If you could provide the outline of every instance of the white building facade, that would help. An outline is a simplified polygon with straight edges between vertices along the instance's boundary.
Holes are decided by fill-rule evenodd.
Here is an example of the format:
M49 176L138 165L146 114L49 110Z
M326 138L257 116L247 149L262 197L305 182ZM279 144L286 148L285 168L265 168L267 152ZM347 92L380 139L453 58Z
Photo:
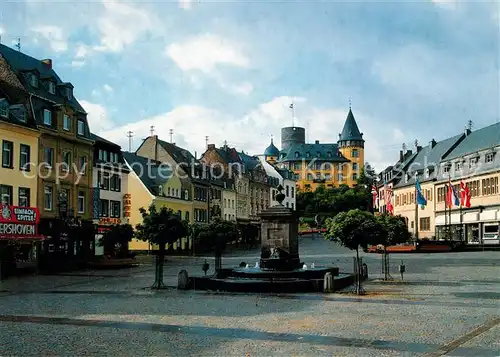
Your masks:
M287 170L278 169L266 161L265 156L259 156L259 159L267 175L277 179L279 183L283 188L282 194L285 194L285 198L282 203L285 207L290 208L293 210L296 210L296 181L293 173ZM277 187L272 187L270 191L270 200L271 206L277 205L276 196L278 193Z

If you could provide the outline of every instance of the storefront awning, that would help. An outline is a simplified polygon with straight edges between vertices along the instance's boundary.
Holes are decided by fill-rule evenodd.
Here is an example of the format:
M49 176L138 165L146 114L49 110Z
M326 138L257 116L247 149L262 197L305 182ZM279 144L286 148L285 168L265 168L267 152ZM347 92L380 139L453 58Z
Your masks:
M34 240L38 241L46 239L45 238L45 236L41 235L32 235L20 236L4 235L0 235L0 240L20 240L25 241Z

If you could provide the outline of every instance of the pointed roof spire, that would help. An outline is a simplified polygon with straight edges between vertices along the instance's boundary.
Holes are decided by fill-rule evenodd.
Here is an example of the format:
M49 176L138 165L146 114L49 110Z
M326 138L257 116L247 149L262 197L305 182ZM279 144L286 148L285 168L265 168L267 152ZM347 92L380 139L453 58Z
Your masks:
M274 145L273 141L273 137L271 135L271 142L269 146L265 149L264 154L266 156L279 156L279 149Z
M359 129L351 109L350 107L342 132L339 136L339 141L345 141L349 140L351 141L353 140L364 141L362 136L363 136Z

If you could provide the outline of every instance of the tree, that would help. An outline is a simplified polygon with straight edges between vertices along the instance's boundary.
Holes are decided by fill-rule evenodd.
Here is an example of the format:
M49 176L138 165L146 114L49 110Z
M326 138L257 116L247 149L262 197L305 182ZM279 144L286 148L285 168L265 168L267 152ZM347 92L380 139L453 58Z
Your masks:
M163 207L159 210L152 204L148 210L141 208L140 211L143 219L143 223L136 225L136 237L141 240L146 241L152 244L157 244L159 248L156 259L155 280L152 288L159 289L167 288L163 282L163 269L165 256L166 244L173 244L188 234L188 227L187 222L183 221L179 215L170 209Z
M116 258L124 258L128 256L128 245L130 241L131 241L135 234L133 228L130 224L123 224L119 225L114 225L108 230L107 230L99 241L100 246L104 247L104 255L110 255Z
M382 255L383 263L383 267L384 279L387 280L390 278L389 269L389 262L387 248L388 246L405 243L411 240L411 235L409 231L405 221L403 217L399 216L387 215L384 214L376 217L383 229L378 244L383 245L384 249L383 256Z
M354 273L357 275L355 290L357 294L361 294L362 290L361 285L360 273L361 267L359 256L359 248L367 249L368 245L373 245L378 243L383 229L379 222L374 215L368 212L357 209L346 212L342 212L333 218L326 219L326 231L325 238L330 240L335 241L348 248L356 251L356 262L357 268Z

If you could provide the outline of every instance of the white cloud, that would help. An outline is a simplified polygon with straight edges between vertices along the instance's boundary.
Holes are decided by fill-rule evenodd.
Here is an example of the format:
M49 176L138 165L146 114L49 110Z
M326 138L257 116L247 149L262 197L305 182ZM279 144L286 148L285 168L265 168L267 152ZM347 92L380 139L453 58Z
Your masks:
M85 58L90 51L90 49L87 45L79 43L80 44L77 44L75 51L75 58Z
M269 144L271 133L276 138L280 137L281 128L292 125L292 114L289 107L293 99L297 118L294 125L306 127L306 134L309 142L316 140L329 143L336 142L345 122L347 110L335 108L317 108L310 104L306 98L282 96L261 104L246 115L239 117L232 116L220 111L201 106L191 105L183 105L175 108L170 112L143 119L121 126L108 122L107 129L93 128L94 118L90 120L91 130L121 145L123 149L128 149L128 140L125 134L130 130L134 133L134 139L133 150L137 147L142 139L150 135L150 126L154 124L156 133L164 140L169 140L169 130L174 129L174 140L176 144L200 155L205 149L205 136L209 135L209 142L221 146L225 140L232 146L251 154L261 154ZM376 169L380 170L391 164L397 156L397 150L388 151L386 146L389 142L376 140L384 134L385 129L378 127L373 119L360 113L355 113L356 119L361 130L369 134L364 136L366 141L366 158ZM274 142L279 146L279 138Z
M141 8L132 6L128 3L124 3L115 1L103 1L104 11L103 15L97 20L97 28L100 33L100 45L94 47L95 50L106 52L121 52L127 46L132 44L141 37L153 31L157 25L157 21L155 17L147 11Z
M50 25L46 25L42 26L38 26L31 29L35 34L35 39L38 40L42 39L48 43L53 51L58 52L65 52L68 48L67 37L61 28L56 26Z
M203 35L191 38L181 43L174 43L168 46L165 51L165 55L172 59L179 68L184 71L188 71L197 70L207 74L216 70L218 66L225 65L242 68L247 68L251 65L249 60L238 47L238 45L222 37L210 34Z
M87 113L87 119L89 124L90 130L94 133L98 134L110 129L115 125L110 119L107 111L105 107L101 105L96 103L92 103L85 100L80 100L79 102Z
M85 65L85 61L79 60L74 60L71 62L71 66L75 68L80 68L84 66Z
M457 0L431 0L432 3L443 8L452 10L456 10L459 4L459 1Z
M111 92L114 90L110 85L106 84L104 84L103 88L106 92L110 93Z
M192 0L179 0L179 7L185 10L188 10L192 8Z
M245 82L237 84L227 84L223 82L220 83L220 84L222 88L226 89L229 92L246 96L250 95L253 91L254 90L254 86L250 83L249 82Z

